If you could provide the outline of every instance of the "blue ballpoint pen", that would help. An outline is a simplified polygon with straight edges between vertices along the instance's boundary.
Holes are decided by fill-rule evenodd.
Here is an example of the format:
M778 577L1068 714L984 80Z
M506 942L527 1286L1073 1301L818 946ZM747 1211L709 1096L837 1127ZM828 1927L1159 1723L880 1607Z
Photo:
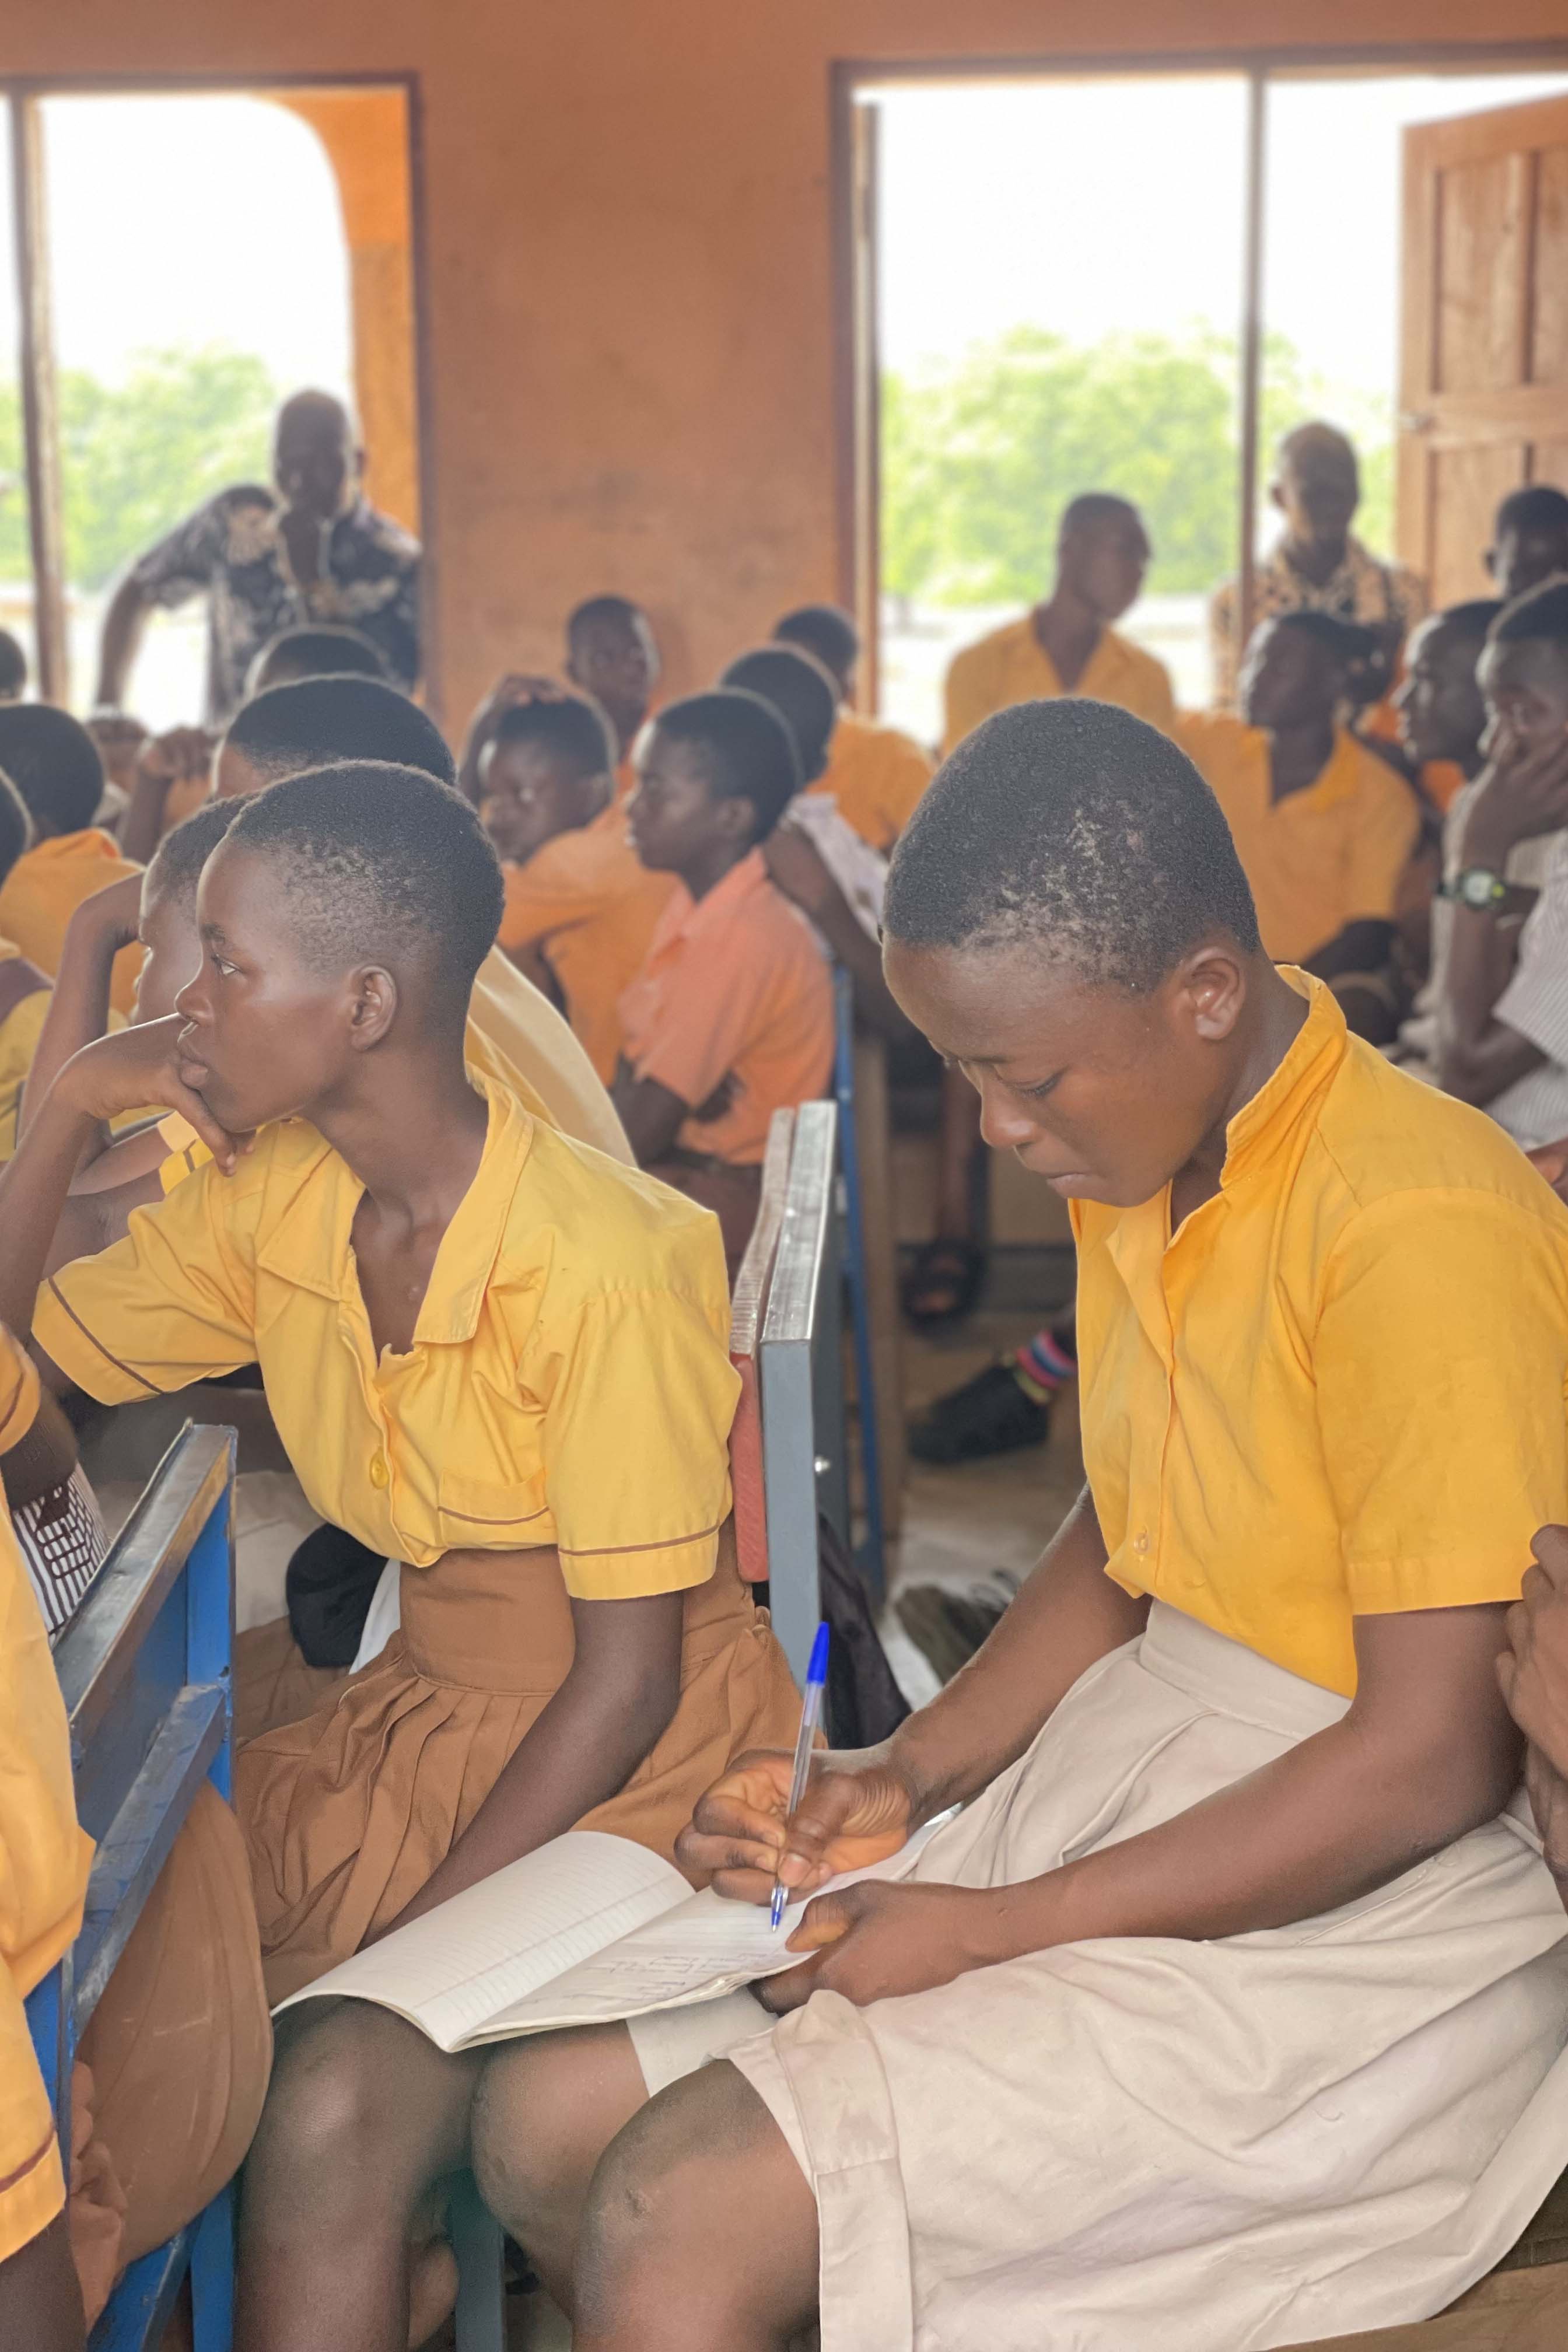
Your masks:
M791 1819L804 1799L808 1782L816 1729L820 1722L827 1669L829 1629L826 1621L817 1627L809 1663L801 1726L795 1752L788 1811ZM770 1925L774 1931L780 1926L788 1899L788 1891L775 1879L770 1907Z

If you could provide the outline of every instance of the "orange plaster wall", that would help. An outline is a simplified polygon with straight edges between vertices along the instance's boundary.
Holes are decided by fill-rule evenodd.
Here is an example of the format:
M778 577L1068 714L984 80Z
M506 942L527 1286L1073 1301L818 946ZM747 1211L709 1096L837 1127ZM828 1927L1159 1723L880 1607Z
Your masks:
M414 71L420 77L426 260L427 534L433 551L437 682L454 724L500 666L553 662L561 613L583 593L615 589L639 595L656 614L676 688L699 682L788 604L834 592L837 572L827 79L831 60L1223 49L1263 46L1552 40L1567 30L1560 0L1495 0L1481 28L1468 0L8 0L0 16L0 72L155 76Z

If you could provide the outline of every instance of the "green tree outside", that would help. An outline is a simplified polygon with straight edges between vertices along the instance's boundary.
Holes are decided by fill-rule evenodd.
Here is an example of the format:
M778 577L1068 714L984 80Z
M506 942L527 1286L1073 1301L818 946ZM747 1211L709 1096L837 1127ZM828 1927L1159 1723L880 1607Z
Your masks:
M92 592L104 586L131 557L172 528L204 499L235 481L269 478L271 419L279 395L265 363L254 355L215 348L148 352L121 382L108 385L82 371L65 370L59 377L60 459L68 577L73 587ZM19 392L12 385L0 385L0 579L24 579L30 572Z
M1152 593L1205 592L1236 566L1239 478L1236 407L1237 354L1234 341L1200 327L1182 341L1162 336L1116 336L1085 347L1038 327L1020 327L941 371L911 378L890 373L883 378L882 562L884 585L894 597L954 605L1031 602L1048 585L1058 520L1068 499L1085 488L1116 489L1143 510L1155 551L1148 584ZM1392 479L1390 422L1341 399L1308 375L1298 353L1283 338L1270 338L1264 355L1262 435L1265 451L1294 423L1324 413L1345 424L1363 449L1365 499L1358 526L1373 546L1386 546Z

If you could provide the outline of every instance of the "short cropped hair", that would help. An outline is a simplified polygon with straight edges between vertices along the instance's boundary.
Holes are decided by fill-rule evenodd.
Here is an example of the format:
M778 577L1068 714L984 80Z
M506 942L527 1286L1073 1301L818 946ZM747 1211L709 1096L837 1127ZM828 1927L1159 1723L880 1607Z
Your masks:
M1431 616L1438 625L1468 641L1473 640L1479 645L1485 640L1492 626L1505 608L1501 599L1468 599L1439 610Z
M0 628L0 699L13 699L20 697L26 686L29 673L26 655L20 642L12 632Z
M90 827L104 794L105 774L98 748L81 723L52 704L36 703L0 703L0 765L18 793L37 828L65 835Z
M334 676L299 679L269 688L244 705L230 724L226 740L270 781L342 761L416 769L443 784L456 783L456 767L450 751L430 718L392 685L365 677Z
M163 836L147 867L146 887L155 893L164 893L194 901L200 875L209 856L232 827L245 803L240 798L209 800Z
M430 973L433 1004L438 1015L460 1019L466 1013L475 976L496 940L504 897L499 862L472 807L455 790L418 769L361 760L331 764L289 778L241 803L226 844L268 858L278 869L287 913L306 960L325 972L405 958L425 964Z
M577 779L614 773L617 763L616 744L608 719L598 703L581 692L552 698L532 700L507 708L496 724L493 739L498 747L516 743L533 744L563 772Z
M1490 642L1500 645L1546 641L1560 651L1568 651L1568 580L1552 579L1537 585L1505 605L1490 629ZM5 765L4 739L0 736L0 765Z
M294 625L277 633L256 656L251 671L258 677L281 663L296 678L319 676L358 675L385 681L389 675L385 661L376 646L362 632L346 625Z
M796 742L773 702L752 690L722 687L679 699L660 710L653 723L657 733L696 752L714 797L750 800L757 815L753 843L765 839L802 785Z
M776 710L793 737L798 757L802 786L812 783L823 773L838 711L838 697L833 679L814 656L798 646L776 644L751 650L733 660L720 676L719 687L742 688L760 696Z
M1500 502L1494 518L1493 538L1500 541L1507 531L1557 531L1568 541L1568 494L1552 485L1534 484L1514 489Z
M989 949L1027 944L1072 966L1088 985L1149 992L1205 937L1222 930L1250 954L1261 945L1252 896L1219 803L1197 770L1169 738L1120 709L1090 699L1058 698L1020 704L992 716L963 740L942 765L892 853L883 919L886 933L911 946Z
M0 771L0 882L4 881L32 843L32 825L26 805L7 776Z
M567 618L565 633L568 648L572 647L584 629L602 620L633 628L639 620L646 621L646 614L634 601L618 594L604 593L584 600L574 608Z
M838 606L819 604L802 606L788 613L776 623L773 635L776 641L800 646L826 665L832 674L845 678L854 668L862 650L859 633L849 614Z
M1375 659L1379 654L1378 639L1371 630L1326 612L1308 608L1290 611L1271 616L1260 625L1292 630L1308 637L1343 667L1353 667Z
M1102 491L1089 491L1076 495L1064 509L1058 529L1058 539L1062 540L1109 522L1130 520L1141 530L1144 529L1142 516L1134 502L1120 494Z

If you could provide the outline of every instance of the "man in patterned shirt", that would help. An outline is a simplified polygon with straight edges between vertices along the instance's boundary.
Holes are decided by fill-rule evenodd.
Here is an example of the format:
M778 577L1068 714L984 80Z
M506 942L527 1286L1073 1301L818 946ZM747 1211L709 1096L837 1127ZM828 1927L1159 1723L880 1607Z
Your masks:
M1381 562L1350 530L1361 495L1357 455L1346 436L1327 423L1310 422L1296 427L1279 442L1269 495L1286 527L1275 548L1256 568L1247 633L1269 617L1299 610L1316 610L1371 630L1382 642L1390 673L1405 637L1426 612L1426 590L1421 580L1405 567ZM1224 582L1211 598L1209 611L1215 707L1235 709L1241 644L1237 633L1237 582Z
M360 486L363 457L353 419L342 402L322 392L305 391L283 403L275 424L272 488L245 483L223 491L132 563L109 601L101 638L98 701L102 709L119 709L149 609L177 605L202 593L208 598L209 636L206 719L213 726L225 726L244 698L247 671L258 650L283 628L304 623L350 625L376 645L395 682L411 688L419 673L417 594L420 547L400 526L368 505Z

